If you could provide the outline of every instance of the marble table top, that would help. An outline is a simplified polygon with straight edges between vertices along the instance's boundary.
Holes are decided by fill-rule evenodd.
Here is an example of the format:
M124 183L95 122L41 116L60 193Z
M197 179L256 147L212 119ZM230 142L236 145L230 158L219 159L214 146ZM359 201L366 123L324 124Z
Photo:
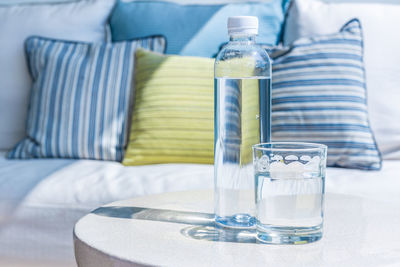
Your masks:
M300 245L270 245L258 243L253 231L223 231L214 227L213 218L213 191L188 191L154 195L111 203L95 210L78 221L74 230L75 255L79 266L122 266L145 265L168 266L327 266L400 266L400 206L381 202L375 200L347 195L326 194L325 211L324 236L319 242Z

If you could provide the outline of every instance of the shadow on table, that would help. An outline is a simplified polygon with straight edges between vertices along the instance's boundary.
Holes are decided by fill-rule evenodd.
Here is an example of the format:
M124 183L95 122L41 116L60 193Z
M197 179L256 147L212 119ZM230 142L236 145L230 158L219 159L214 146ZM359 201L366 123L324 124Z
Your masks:
M136 207L112 206L105 207L101 207L91 212L92 213L101 216L129 219L145 220L165 222L184 224L192 225L182 229L180 233L187 237L199 240L215 241L222 242L256 243L257 243L254 230L236 230L217 227L214 221L214 214L195 212L178 211L174 210L156 209Z

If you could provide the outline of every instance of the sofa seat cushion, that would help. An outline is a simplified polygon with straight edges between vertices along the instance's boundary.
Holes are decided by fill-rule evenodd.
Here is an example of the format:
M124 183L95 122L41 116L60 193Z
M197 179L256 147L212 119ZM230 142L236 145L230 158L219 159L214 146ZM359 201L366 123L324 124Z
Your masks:
M0 157L0 260L6 258L14 258L29 261L69 262L72 267L74 257L73 250L72 229L78 219L97 207L117 200L170 191L176 191L202 189L210 189L213 185L213 167L209 165L181 164L155 165L132 167L125 167L121 164L116 162L85 160L51 159L17 160L7 160L3 153ZM52 266L61 266L57 264Z
M24 160L15 161L6 159L4 153L0 153L0 222L13 215L20 207L69 208L88 211L100 205L118 200L159 193L188 190L212 189L214 184L213 175L213 165L203 164L163 164L136 166L124 166L120 163L90 160L46 159ZM389 161L383 161L383 169L378 172L369 172L358 170L335 168L328 168L326 182L326 192L352 194L370 198L400 201L400 197L398 193L400 166L400 161Z
M115 200L165 192L195 189L210 188L213 183L213 165L179 164L165 164L129 167L124 167L121 163L87 160L48 159L32 160L8 160L0 158L0 205L9 204L34 206L71 207L85 208L89 210L98 206Z

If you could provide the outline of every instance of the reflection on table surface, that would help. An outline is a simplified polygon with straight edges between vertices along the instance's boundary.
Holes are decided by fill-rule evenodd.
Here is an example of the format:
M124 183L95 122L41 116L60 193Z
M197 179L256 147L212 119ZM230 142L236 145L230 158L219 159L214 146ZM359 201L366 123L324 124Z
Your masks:
M226 242L253 243L257 243L254 229L245 230L239 229L223 229L214 224L214 214L206 213L171 210L136 207L116 206L107 206L105 207L101 207L91 212L97 215L109 217L128 219L147 220L192 225L182 229L181 232L184 236L199 240Z

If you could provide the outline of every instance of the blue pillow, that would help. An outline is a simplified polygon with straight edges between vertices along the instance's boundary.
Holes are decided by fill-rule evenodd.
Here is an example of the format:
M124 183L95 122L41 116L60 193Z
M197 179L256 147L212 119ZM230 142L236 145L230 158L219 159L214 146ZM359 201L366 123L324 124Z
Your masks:
M328 146L328 166L376 170L381 169L381 157L368 121L367 98L363 57L363 42L361 26L358 20L354 19L346 24L339 33L323 36L314 36L310 38L301 38L294 42L292 46L282 50L277 50L271 55L273 59L272 78L272 141L296 141L324 143Z
M248 15L257 16L259 20L259 35L256 42L277 45L280 40L281 30L289 0L272 0L266 3L254 2L217 5L181 5L167 2L149 1L140 1L126 2L119 0L116 5L111 15L110 22L112 37L112 41L118 41L155 35L162 35L166 37L167 41L167 48L166 53L193 56L211 57L217 53L219 48L220 44L228 40L227 27L227 17L237 15Z
M33 82L29 107L26 137L15 146L8 154L8 158L18 159L37 158L76 158L121 161L123 156L123 150L126 145L126 131L132 85L135 51L139 47L148 48L162 53L165 47L165 40L161 37L157 37L117 43L100 43L96 44L62 41L30 36L26 42L26 50L29 67Z

